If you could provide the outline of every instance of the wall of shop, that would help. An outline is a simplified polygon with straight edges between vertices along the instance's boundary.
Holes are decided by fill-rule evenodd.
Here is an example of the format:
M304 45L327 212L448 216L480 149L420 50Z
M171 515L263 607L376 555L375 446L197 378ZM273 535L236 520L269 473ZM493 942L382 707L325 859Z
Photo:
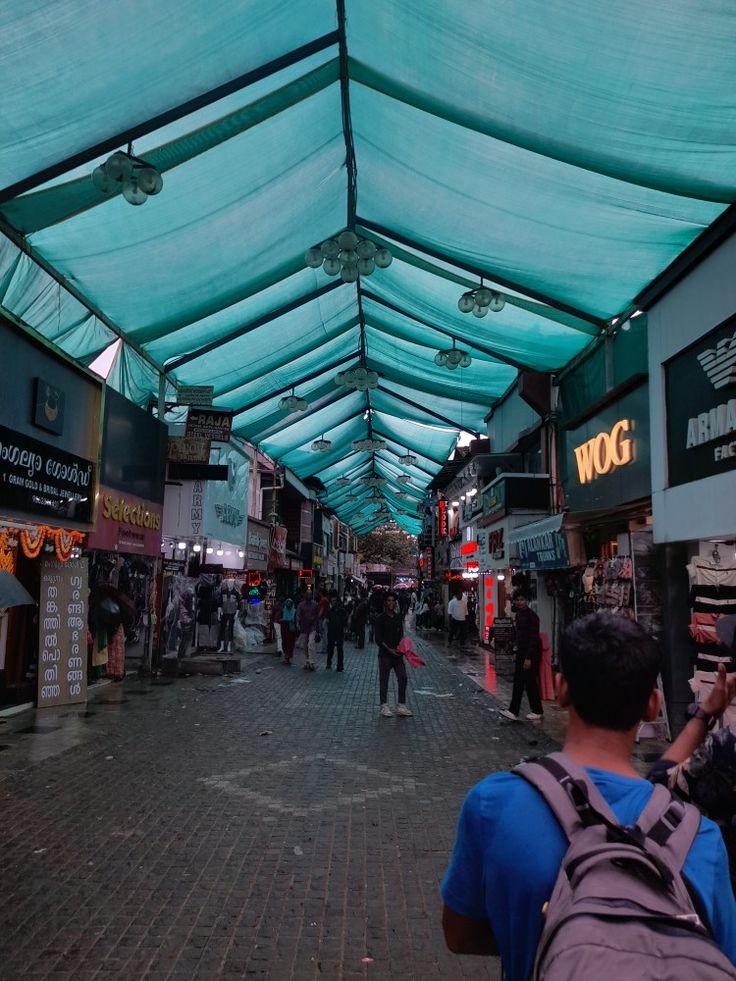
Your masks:
M494 407L487 417L488 435L492 452L497 453L505 452L516 446L520 434L539 424L540 416L520 396L515 385L512 390L498 403Z
M717 249L648 311L649 328L650 411L652 440L652 471L654 538L659 542L734 536L736 525L733 502L736 498L736 456L725 462L721 473L671 487L668 471L666 395L664 364L736 313L736 277L732 274L736 264L736 237L732 237ZM725 386L713 401L713 406L736 396L736 386ZM693 363L693 377L701 372L696 359ZM687 453L683 435L681 453ZM702 405L701 411L706 411L709 405Z

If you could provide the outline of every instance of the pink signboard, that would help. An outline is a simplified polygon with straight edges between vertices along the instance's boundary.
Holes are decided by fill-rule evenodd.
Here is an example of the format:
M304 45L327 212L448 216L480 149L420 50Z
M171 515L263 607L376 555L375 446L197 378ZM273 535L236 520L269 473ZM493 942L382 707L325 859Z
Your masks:
M88 548L134 554L157 556L161 553L162 506L131 495L100 485L96 530L88 535Z

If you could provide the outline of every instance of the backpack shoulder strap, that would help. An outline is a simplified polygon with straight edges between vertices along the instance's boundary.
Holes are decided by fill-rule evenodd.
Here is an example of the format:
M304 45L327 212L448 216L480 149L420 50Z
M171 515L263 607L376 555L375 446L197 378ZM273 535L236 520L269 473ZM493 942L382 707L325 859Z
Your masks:
M637 821L636 826L644 837L659 846L666 856L671 869L681 872L700 826L701 815L697 808L682 801L662 785L656 784L650 799Z
M563 753L554 753L537 760L521 764L512 771L534 786L544 798L569 840L583 828L596 824L620 827L608 804L583 769Z

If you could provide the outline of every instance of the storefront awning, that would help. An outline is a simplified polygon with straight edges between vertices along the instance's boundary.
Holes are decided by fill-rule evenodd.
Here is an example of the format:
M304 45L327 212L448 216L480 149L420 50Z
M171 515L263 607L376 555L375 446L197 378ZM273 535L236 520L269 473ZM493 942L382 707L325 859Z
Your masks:
M564 513L559 513L519 527L509 532L508 540L510 544L516 544L519 558L519 563L522 567L530 569L549 570L566 568L575 562L576 554L571 560L571 552L575 554L576 550L569 547L567 531L563 527Z

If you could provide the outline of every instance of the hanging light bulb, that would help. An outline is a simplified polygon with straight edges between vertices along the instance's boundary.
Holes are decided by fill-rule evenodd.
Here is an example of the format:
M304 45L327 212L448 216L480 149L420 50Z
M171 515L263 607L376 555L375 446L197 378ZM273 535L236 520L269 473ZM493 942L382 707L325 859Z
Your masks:
M474 298L472 292L467 292L462 294L458 301L458 309L463 313L468 313L472 311L475 304Z
M340 270L340 277L342 281L349 284L357 281L358 277L358 272L357 265L343 265Z
M368 239L361 239L357 244L355 248L359 257L365 259L370 259L375 256L377 249L375 243Z
M376 267L383 269L391 265L392 259L393 258L391 252L386 248L381 248L376 251L374 259Z
M483 318L487 315L489 311L489 307L485 306L480 306L476 304L472 309L472 313L475 317L479 318Z
M360 258L357 263L357 269L360 276L370 276L373 272L375 268L375 263L373 258Z
M314 441L311 445L311 450L315 452L328 452L332 446L332 442L329 440L325 440L324 435L319 439Z
M95 168L92 174L92 180L95 186L99 190L106 194L111 188L111 182L104 167L102 165Z
M305 262L308 267L317 269L322 265L323 257L321 250L318 248L312 247L305 252Z
M499 312L504 309L506 302L505 297L500 292L494 292L489 304L489 309L493 312Z
M122 151L115 151L103 166L107 176L112 181L121 182L132 175L133 167L132 162L126 153Z
M123 181L122 189L123 197L132 205L139 206L146 202L148 197L145 192L141 190L135 177L132 177Z
M326 258L335 259L337 258L340 252L340 247L338 243L335 239L328 239L323 242L320 247L321 254Z
M354 250L358 243L358 237L352 230L348 229L342 232L341 232L337 239L337 243L342 251Z
M155 195L159 193L163 186L163 181L159 172L153 167L147 165L138 169L136 173L137 182L140 189L147 195Z

